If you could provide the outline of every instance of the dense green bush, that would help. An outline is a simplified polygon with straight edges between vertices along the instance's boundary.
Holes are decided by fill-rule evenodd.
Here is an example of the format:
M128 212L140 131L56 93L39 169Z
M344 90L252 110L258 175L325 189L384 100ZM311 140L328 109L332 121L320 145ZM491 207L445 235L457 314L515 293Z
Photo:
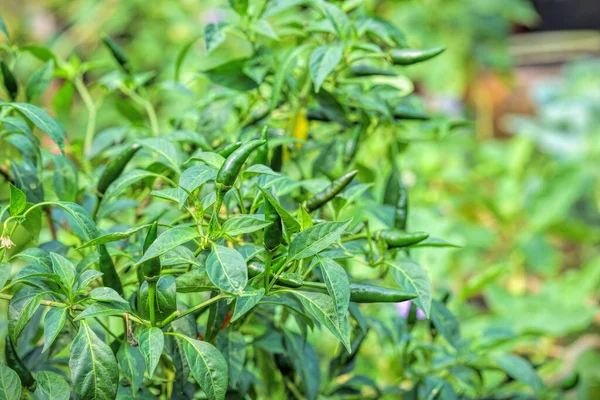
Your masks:
M528 360L503 351L503 332L489 332L476 342L462 336L458 321L446 306L453 296L446 291L433 292L428 272L415 261L417 255L458 246L428 235L428 226L410 223L408 195L399 164L408 145L414 141L446 137L469 124L426 114L403 68L439 55L444 48L410 49L403 34L391 23L368 13L358 2L284 1L257 2L230 1L235 14L228 23L213 23L180 51L170 77L139 71L115 42L104 37L109 61L83 62L75 55L63 60L46 47L5 44L2 67L5 96L0 112L5 205L0 211L2 230L0 298L8 301L5 365L0 366L0 391L9 399L32 395L42 398L69 398L72 389L78 398L194 398L199 387L207 398L487 398L547 398L559 392L545 387ZM208 59L231 37L243 42L240 52L190 76L181 68L199 56L188 54L202 38ZM362 358L367 343L396 362L391 375L370 358ZM37 59L40 67L25 79L14 68L22 58ZM56 119L37 105L43 92L51 96ZM84 125L70 110L78 101L86 107ZM379 306L364 303L397 303Z

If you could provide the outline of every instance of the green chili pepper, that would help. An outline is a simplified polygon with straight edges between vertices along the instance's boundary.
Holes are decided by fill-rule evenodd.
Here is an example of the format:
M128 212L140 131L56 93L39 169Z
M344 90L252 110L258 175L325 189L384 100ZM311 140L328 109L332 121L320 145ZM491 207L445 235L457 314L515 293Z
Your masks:
M160 257L156 257L143 263L139 266L142 272L144 279L148 281L154 281L158 279L160 275L161 270ZM158 226L158 222L155 221L150 227L146 236L143 247L143 252L145 253L153 242L156 240L157 236Z
M396 76L397 74L394 70L384 69L361 63L362 64L356 64L351 66L351 75L356 77L373 76Z
M350 299L352 302L363 303L388 302L398 302L410 300L416 298L416 294L398 289L382 287L361 283L350 283ZM305 282L300 279L288 274L282 273L275 282L278 285L291 288L305 288L315 290L323 293L327 293L327 288L324 282ZM248 272L250 277L254 277L264 273L264 266L256 262L252 262L248 264ZM273 267L277 267L276 263ZM270 275L273 276L272 272Z
M409 120L429 120L430 116L422 111L411 108L404 105L399 105L395 107L393 114L394 118L398 119Z
M446 47L437 47L429 49L395 49L390 52L389 55L394 65L410 65L424 61L428 60L440 54L445 51Z
M230 155L242 145L242 142L235 142L233 143L227 144L220 147L216 152L220 155L226 158Z
M23 386L30 388L34 387L36 382L29 369L25 365L17 353L13 343L9 336L5 336L5 351L6 365L15 371L19 377Z
M400 172L394 165L394 167L388 179L384 196L384 203L394 207L394 211L393 226L398 229L405 230L408 214L408 193L406 187L403 183Z
M428 238L430 234L423 232L407 232L397 229L388 229L378 232L378 238L382 239L388 246L388 248L392 248L405 247L413 245L418 243Z
M308 212L313 211L321 207L331 200L347 186L351 182L358 172L357 170L353 170L333 182L331 186L316 195L312 198L307 201L305 205Z
M117 273L112 259L107 250L106 246L104 244L96 246L99 254L99 268L103 275L102 277L104 285L113 289L119 293L119 294L123 295L123 289L121 281Z
M275 208L266 198L264 201L264 209L265 219L267 222L271 222L271 224L264 228L264 246L266 250L270 253L274 252L278 248L282 242L283 238L282 226L282 222L280 216L277 212Z
M138 144L134 144L108 163L104 172L100 178L97 185L97 190L100 194L104 194L110 184L116 180L122 173L128 163L132 158L141 148Z
M231 154L227 158L219 170L216 179L216 186L218 195L224 195L233 185L239 174L244 163L253 151L267 142L263 140L254 140L242 145Z
M348 139L344 148L344 161L345 165L350 165L355 158L356 154L358 150L358 145L360 141L361 135L363 128L361 125L357 125L353 128L351 136L349 140Z
M123 69L125 72L129 73L130 71L128 58L122 49L107 35L103 35L102 39L104 43L107 47L115 59Z
M270 167L273 171L278 172L280 172L282 168L283 162L283 145L279 145L274 147L272 153L270 161Z
M12 101L16 99L18 92L18 84L16 79L9 67L4 61L0 60L0 66L2 74L4 85Z
M265 145L260 147L256 150L255 163L265 165L269 165L269 155L268 140L267 142L268 136L267 134L268 130L268 126L264 126L262 130L260 136L260 140L265 140Z
M264 119L269 115L270 109L269 107L265 105L257 110L256 110L251 113L249 121L244 125L246 127L254 125Z

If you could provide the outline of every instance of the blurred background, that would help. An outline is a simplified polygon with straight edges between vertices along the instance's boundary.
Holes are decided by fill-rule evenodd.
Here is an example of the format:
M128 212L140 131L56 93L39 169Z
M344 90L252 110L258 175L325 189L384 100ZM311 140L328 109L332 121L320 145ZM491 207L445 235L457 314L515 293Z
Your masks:
M557 382L577 370L581 381L572 398L600 399L600 79L600 0L366 0L373 13L384 15L404 31L411 46L426 48L445 44L446 54L407 70L431 112L448 114L475 122L473 130L447 136L439 141L414 141L404 154L404 175L410 186L412 211L409 223L454 243L467 244L459 250L442 250L426 253L418 261L430 271L435 288L452 292L450 304L461 320L466 336L477 339L485 331L487 340L514 350L535 362L553 358L538 371L548 382ZM42 43L64 58L104 62L109 57L99 38L106 32L124 48L138 70L150 71L151 80L168 81L174 74L173 66L179 50L208 24L231 18L222 1L174 0L2 0L1 13L16 44ZM207 60L202 41L196 43L182 70L189 77L223 58L238 58L249 50L232 36ZM371 359L361 361L357 369L379 368L384 381L392 382L397 372L393 353L381 358L375 345ZM84 126L83 105L76 100L69 110L71 126ZM27 76L41 64L34 58L20 58L16 74ZM99 115L99 126L110 126L115 115L107 112ZM44 95L52 99L52 92L61 89L60 80ZM47 104L65 122L57 105ZM84 135L66 126L71 136ZM158 112L169 115L167 106ZM396 312L391 307L380 312Z

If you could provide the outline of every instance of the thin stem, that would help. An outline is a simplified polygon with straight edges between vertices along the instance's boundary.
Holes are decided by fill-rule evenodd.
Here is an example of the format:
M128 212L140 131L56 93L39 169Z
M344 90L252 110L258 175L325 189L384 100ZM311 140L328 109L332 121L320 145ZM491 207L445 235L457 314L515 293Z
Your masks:
M270 269L271 267L272 255L270 251L267 251L265 256L264 275L264 282L265 296L268 295L269 287Z
M156 293L157 279L153 279L152 281L148 281L148 300L147 298L149 310L150 320L151 325L154 326L155 324L155 301Z
M83 101L88 112L88 118L84 142L84 153L85 155L89 154L94 136L97 110L92 98L88 90L83 82L82 77L78 75L74 81L75 86L79 94Z
M175 320L182 318L187 315L205 307L227 296L223 295L225 294L220 294L207 300L201 303L182 312L176 311L171 314L161 322L156 325L159 327L163 327Z

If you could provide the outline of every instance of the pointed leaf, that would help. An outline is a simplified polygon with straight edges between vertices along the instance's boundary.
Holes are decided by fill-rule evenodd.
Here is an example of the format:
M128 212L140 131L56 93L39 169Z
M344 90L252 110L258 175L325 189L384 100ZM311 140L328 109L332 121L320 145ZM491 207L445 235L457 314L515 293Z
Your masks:
M54 273L59 276L62 282L67 288L69 292L72 290L75 279L75 268L71 262L64 257L59 254L50 252L50 257L52 261L53 269Z
M21 382L19 377L17 373L3 363L0 363L0 398L9 400L10 398L15 400L21 398Z
M237 297L231 322L234 322L251 310L263 297L265 293L265 289L261 288L257 290L249 286L242 294Z
M100 287L92 290L88 295L88 297L97 301L102 302L116 302L121 303L128 304L128 301L121 297L115 290L108 287Z
M341 62L343 54L343 46L339 44L337 45L327 45L316 48L311 54L309 64L309 68L315 87L315 92L319 92L320 87L326 78L337 66Z
M135 264L138 265L146 261L162 255L182 244L186 243L199 237L198 231L190 227L177 227L167 230L157 237L157 238L148 249L141 259Z
M333 260L325 258L319 258L323 279L326 285L328 292L333 300L337 310L339 320L343 320L346 316L348 312L348 308L350 300L350 285L347 274L343 267Z
M228 330L217 338L217 347L221 352L227 363L229 374L229 382L232 387L236 387L238 380L243 369L246 356L246 343L243 334L228 328Z
M71 391L68 383L59 375L50 371L40 371L35 374L36 382L36 388L33 394L34 400L69 400Z
M26 198L24 193L9 182L10 190L10 202L9 208L11 216L16 216L20 214L25 209L26 205Z
M212 345L206 342L196 340L183 335L179 335L184 341L184 350L186 358L189 364L192 375L202 389L209 400L223 400L227 391L228 379L228 369L226 360L220 352Z
M414 291L418 296L414 301L417 306L424 312L427 318L429 318L430 314L432 298L432 288L428 273L413 260L408 258L407 258L387 263L392 267L392 273L396 281L402 288L410 291Z
M71 346L70 353L69 367L75 392L80 399L106 400L113 400L116 396L119 377L118 365L114 355L110 347L95 334L85 321L81 321L78 333Z
M158 328L152 327L142 330L139 336L139 344L140 350L146 361L146 365L149 377L152 377L164 348L164 333Z
M16 295L12 297L9 303L8 316L8 329L9 335L15 345L20 334L39 306L44 294L37 289L23 288Z
M255 216L245 215L239 215L226 220L221 229L222 234L224 234L235 237L239 235L251 233L262 229L271 224L271 222L266 221L263 219L256 218Z
M46 352L63 329L65 322L67 318L67 307L51 307L48 311L45 316L44 323L44 346L42 351Z
M63 125L51 117L42 109L36 106L26 103L19 103L15 102L13 103L6 103L4 104L15 109L21 113L36 126L47 134L57 145L64 155L64 141L65 131Z
M118 362L120 370L127 379L131 382L132 390L132 394L136 394L143 385L144 373L146 367L144 358L138 346L132 346L125 342L121 347L117 355Z
M211 281L218 287L224 291L230 293L239 293L241 294L247 283L248 279L248 272L246 263L242 255L236 250L216 244L213 244L211 253L206 262L206 271Z
M350 221L342 222L327 222L315 225L301 232L295 236L290 245L288 255L288 261L310 257L318 253L337 241L350 223Z

